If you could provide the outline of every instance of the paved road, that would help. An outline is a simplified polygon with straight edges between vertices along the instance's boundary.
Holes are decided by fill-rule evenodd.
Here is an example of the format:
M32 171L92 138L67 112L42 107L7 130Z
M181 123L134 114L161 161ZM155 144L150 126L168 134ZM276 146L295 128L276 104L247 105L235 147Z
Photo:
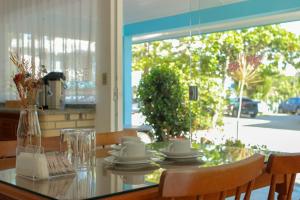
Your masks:
M300 152L300 115L293 115L276 114L272 115L260 116L254 119L250 118L240 118L239 134L239 138L243 143L253 145L267 145L268 149L275 151L294 152ZM221 142L228 138L236 138L236 119L229 117L225 117L223 130L217 129L207 131L203 131L199 134L202 136L205 136L218 142Z
M292 152L300 152L300 115L272 114L274 115L269 115L259 116L254 119L245 117L240 119L239 134L239 138L243 143L251 145L267 145L268 149L275 151ZM224 117L224 127L221 129L215 129L207 131L201 131L196 135L199 137L204 136L219 143L223 142L228 138L236 138L236 118L228 117ZM133 121L137 126L143 123L145 119L141 114L134 114L133 117Z

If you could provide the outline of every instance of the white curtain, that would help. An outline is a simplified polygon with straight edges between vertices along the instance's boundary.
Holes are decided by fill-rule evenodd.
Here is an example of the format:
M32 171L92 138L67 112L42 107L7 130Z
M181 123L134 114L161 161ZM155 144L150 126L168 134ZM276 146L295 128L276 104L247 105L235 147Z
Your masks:
M22 56L29 60L37 66L41 65L45 65L49 71L63 72L67 78L66 103L95 103L95 68L96 64L95 51L97 7L97 0L0 0L0 102L10 99L16 99L16 92L13 86L11 77L16 68L9 62L9 51L17 52Z

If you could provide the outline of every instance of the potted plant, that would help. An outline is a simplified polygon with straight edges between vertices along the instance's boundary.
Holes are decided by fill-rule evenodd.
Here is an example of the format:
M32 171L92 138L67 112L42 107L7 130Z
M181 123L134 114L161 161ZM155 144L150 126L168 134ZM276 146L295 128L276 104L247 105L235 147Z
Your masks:
M190 121L190 116L188 108L185 104L185 89L180 79L179 73L173 68L172 69L167 66L160 66L152 68L148 73L143 75L139 86L137 92L137 97L141 113L146 117L146 121L149 125L153 127L156 140L161 141L166 140L171 137L177 137L184 136L189 131Z

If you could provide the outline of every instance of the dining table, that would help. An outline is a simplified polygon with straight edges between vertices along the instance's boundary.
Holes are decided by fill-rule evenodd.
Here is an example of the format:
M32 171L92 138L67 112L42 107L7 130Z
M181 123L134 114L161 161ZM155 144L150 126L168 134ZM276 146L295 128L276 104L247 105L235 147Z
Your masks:
M227 146L223 144L219 145L193 143L193 148L200 152L198 159L178 161L165 159L160 152L161 149L166 147L167 143L153 143L146 146L152 154L150 162L142 167L124 167L107 162L108 154L109 149L97 149L96 164L92 167L79 170L74 174L57 177L45 180L38 180L34 181L17 175L15 168L3 170L0 171L0 199L94 199L117 200L119 199L126 200L132 199L147 200L159 199L159 195L158 186L162 172L169 169L184 169L208 167L233 163L247 158L256 153L260 153L266 155L266 161L270 152L260 150L256 150L249 148ZM270 184L271 176L265 172L255 182L254 188L260 188Z

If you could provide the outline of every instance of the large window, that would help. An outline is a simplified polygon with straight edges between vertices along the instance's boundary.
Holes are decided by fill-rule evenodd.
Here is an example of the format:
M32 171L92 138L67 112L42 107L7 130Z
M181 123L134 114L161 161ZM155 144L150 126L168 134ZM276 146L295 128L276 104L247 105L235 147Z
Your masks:
M133 90L132 123L143 128L146 124L148 129L161 129L163 134L179 133L187 135L191 133L193 138L203 141L210 140L217 143L224 143L242 146L240 142L229 141L237 139L247 145L259 145L254 148L266 148L273 151L294 152L299 152L299 147L300 91L300 36L298 28L300 21L286 23L204 34L197 34L185 37L137 43L133 44L133 59L132 84ZM180 91L174 94L170 92L174 88L171 83L160 89L162 85L166 83L168 77L160 75L168 70L177 75L184 90L184 98L178 99ZM187 111L180 115L180 106L175 107L176 103L169 101L171 94L173 99L179 100ZM189 92L194 85L198 87L198 99L190 99ZM185 127L179 127L181 132L167 128L176 126L180 123L191 127L187 132ZM187 115L190 121L184 120ZM243 81L245 87L240 88ZM172 114L175 109L177 115ZM161 132L153 130L155 134ZM175 125L169 126L173 121ZM183 116L179 120L177 116Z
M0 102L16 98L16 94L11 84L11 76L15 68L9 61L9 51L15 52L37 66L41 65L45 65L48 71L54 71L63 72L66 77L66 103L95 103L95 70L96 60L95 55L96 15L97 1L95 0L29 0L2 0L0 3L0 43L1 47L0 52Z

